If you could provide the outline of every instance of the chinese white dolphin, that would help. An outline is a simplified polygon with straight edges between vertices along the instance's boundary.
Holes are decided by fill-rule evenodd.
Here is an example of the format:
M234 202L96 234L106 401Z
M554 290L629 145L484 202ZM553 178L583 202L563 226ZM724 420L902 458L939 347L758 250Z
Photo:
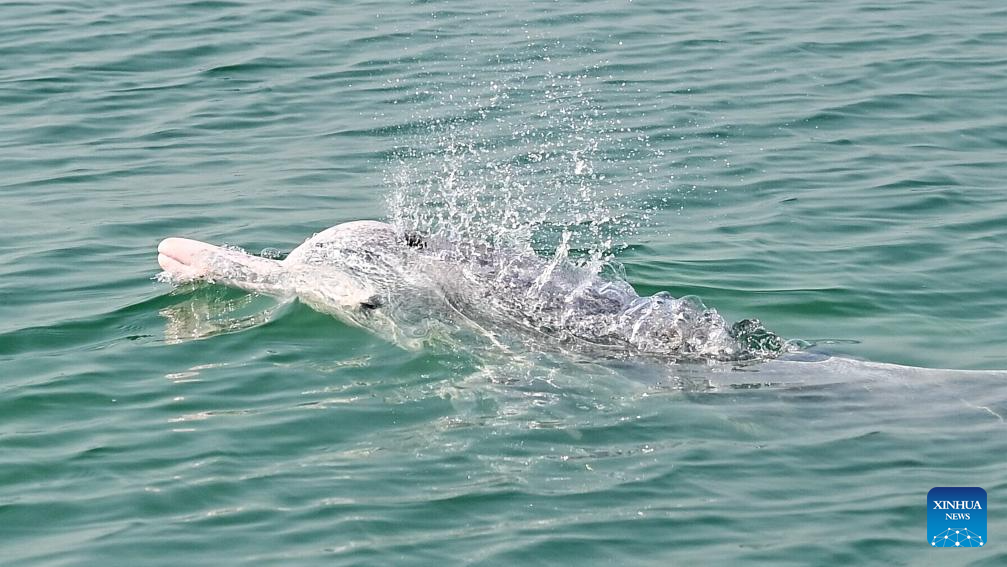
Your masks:
M450 328L478 329L480 334L494 339L516 329L530 341L539 338L564 348L618 357L637 353L675 359L733 360L774 357L785 349L784 342L755 321L745 320L730 327L715 310L706 308L696 298L675 298L664 292L641 298L627 282L575 265L562 255L549 259L531 253L456 242L444 238L428 237L377 221L356 221L337 225L312 236L281 260L258 257L240 250L183 238L165 238L158 247L158 262L172 282L203 281L219 283L251 292L298 299L314 308L353 323L401 339L421 319L439 320Z

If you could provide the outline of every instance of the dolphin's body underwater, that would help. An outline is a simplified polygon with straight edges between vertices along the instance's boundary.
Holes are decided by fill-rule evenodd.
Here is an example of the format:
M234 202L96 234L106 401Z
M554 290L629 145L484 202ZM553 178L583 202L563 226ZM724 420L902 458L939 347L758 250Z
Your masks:
M773 357L784 350L784 342L749 319L730 327L717 312L690 298L677 299L664 292L646 297L639 296L627 282L599 276L560 257L548 259L536 255L454 242L444 238L424 237L378 221L355 221L334 226L309 238L282 260L268 259L190 239L167 238L158 245L158 262L173 282L206 281L283 298L295 297L313 308L406 343L418 320L440 321L452 328L466 328L492 338L514 328L530 339L542 339L565 348L618 357L640 354L674 359L736 360Z

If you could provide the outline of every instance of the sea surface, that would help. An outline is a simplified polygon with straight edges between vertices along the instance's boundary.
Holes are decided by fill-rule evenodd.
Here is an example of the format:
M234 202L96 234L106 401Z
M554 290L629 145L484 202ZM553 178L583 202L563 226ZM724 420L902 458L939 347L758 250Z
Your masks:
M0 562L4 565L1002 565L1007 564L1007 32L1007 5L993 1L636 1L65 1L0 3ZM470 238L526 243L548 257L569 237L572 251L647 294L693 295L731 321L754 317L800 350L788 360L742 365L599 359L428 345L409 349L315 311L211 285L176 288L155 280L158 240L173 234L280 255L327 226L356 219L386 219ZM989 493L988 547L932 550L926 535L927 492L935 486L979 486Z

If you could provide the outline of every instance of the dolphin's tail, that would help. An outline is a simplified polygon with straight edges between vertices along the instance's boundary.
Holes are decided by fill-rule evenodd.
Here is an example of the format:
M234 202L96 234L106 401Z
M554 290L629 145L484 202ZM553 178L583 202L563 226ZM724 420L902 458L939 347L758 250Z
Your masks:
M219 283L252 292L274 295L286 295L289 291L286 279L286 272L281 262L251 255L239 250L221 247L191 239L173 237L164 239L158 246L158 263L177 282L204 281Z

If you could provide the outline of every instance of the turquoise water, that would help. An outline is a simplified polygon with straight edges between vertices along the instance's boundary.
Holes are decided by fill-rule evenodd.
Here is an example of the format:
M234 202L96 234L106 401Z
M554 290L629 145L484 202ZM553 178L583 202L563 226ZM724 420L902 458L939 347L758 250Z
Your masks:
M1007 522L1000 511L1006 493L1007 331L1007 11L995 2L793 3L614 1L570 2L367 2L9 3L0 5L0 477L0 535L5 565L297 564L871 564L1004 563ZM697 296L730 320L753 318L832 362L784 362L748 367L607 363L526 352L479 355L464 348L407 350L311 310L212 286L175 290L154 280L156 242L172 234L259 250L288 250L324 227L355 219L434 215L463 232L506 231L491 222L510 213L546 255L562 229L574 230L580 248L612 251L639 292ZM968 551L931 550L926 543L925 493L934 486L982 486L990 494L989 548ZM718 388L671 388L668 376Z

